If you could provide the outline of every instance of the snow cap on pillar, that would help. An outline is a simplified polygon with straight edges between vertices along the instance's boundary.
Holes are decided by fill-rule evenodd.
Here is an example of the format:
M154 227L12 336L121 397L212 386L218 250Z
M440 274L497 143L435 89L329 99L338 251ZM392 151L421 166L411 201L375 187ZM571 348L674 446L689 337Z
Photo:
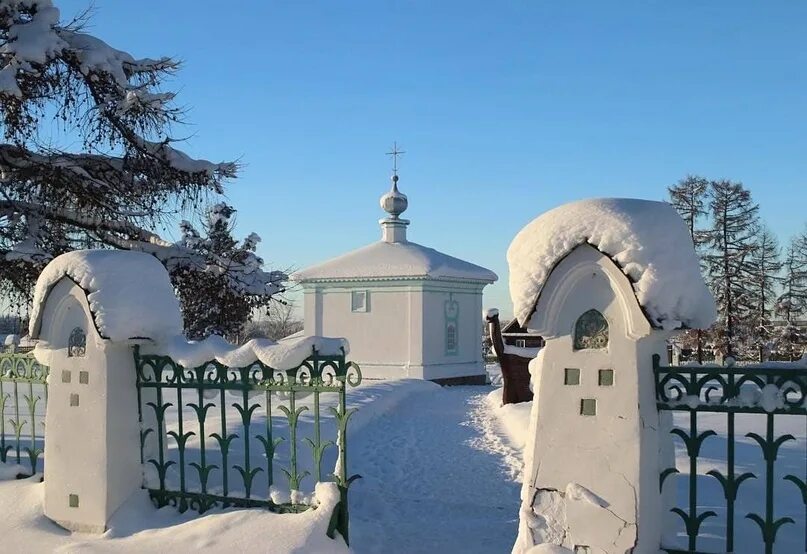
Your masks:
M686 225L674 208L669 203L638 199L614 198L593 198L567 203L542 214L522 229L512 241L507 254L510 273L510 291L516 318L521 324L528 325L535 310L545 284L556 266L575 249L582 245L589 245L607 256L630 280L636 299L653 327L670 330L682 328L706 329L710 327L717 317L715 301L701 274L699 261Z
M179 304L166 269L154 256L141 252L114 250L77 250L60 255L51 261L42 272L37 280L29 326L29 336L34 339L39 339L45 306L54 288L64 277L73 282L83 291L88 303L93 323L101 339L117 342L137 341L143 339L155 340L182 334L183 326Z

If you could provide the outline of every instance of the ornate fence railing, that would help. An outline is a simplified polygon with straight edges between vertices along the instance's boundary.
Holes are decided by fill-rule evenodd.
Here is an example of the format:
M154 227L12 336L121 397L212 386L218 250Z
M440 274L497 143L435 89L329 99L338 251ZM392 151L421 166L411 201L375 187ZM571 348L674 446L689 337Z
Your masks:
M341 500L332 520L330 534L335 528L348 541L348 488L354 477L347 476L346 431L349 418L355 410L346 408L346 388L360 384L361 374L358 366L346 360L344 355L332 356L319 355L316 350L297 368L281 371L257 361L245 367L228 367L213 360L194 368L185 368L169 357L143 354L135 348L139 412L141 423L141 458L146 474L146 488L158 506L173 505L182 511L190 508L202 512L214 507L261 507L277 512L301 512L313 507L311 491L316 482L331 480L340 488ZM322 469L332 462L334 470L331 474Z
M29 466L31 474L36 473L44 445L44 419L47 400L47 386L48 368L38 363L30 352L2 352L0 356L0 462Z
M653 357L658 410L680 412L681 418L671 432L682 440L687 460L687 504L672 509L683 521L687 545L683 548L664 548L669 553L760 551L771 553L784 525L802 527L803 538L791 537L790 547L780 551L790 552L807 550L807 468L804 463L807 458L803 436L799 441L789 430L797 429L807 436L807 369L795 365L773 364L766 366L696 366L662 367L658 356ZM724 505L705 504L699 494L708 480L718 483ZM709 539L720 550L703 550L702 525L713 517L724 524L709 529ZM747 528L743 530L743 544L738 540L739 514L758 527L757 536L752 536ZM776 466L783 447L798 449L798 454L788 457L799 463ZM684 470L672 466L661 472L660 485L663 490L665 479ZM702 464L711 462L712 468L703 475L698 475L699 459ZM712 451L711 460L704 460L703 452L705 443ZM789 497L787 502L775 503L775 495ZM759 540L758 548L746 543ZM743 447L743 455L738 457L738 447ZM702 428L704 423L719 430Z

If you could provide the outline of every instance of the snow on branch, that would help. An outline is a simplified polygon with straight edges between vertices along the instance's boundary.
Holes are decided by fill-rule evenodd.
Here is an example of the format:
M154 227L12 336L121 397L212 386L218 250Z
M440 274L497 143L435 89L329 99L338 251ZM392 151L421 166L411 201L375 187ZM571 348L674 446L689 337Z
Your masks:
M0 115L6 136L20 146L32 137L43 113L33 113L47 103L55 104L63 119L89 126L95 143L117 143L126 153L125 158L147 157L162 164L167 170L182 174L173 179L182 183L194 182L199 185L220 192L220 180L234 176L238 167L231 162L217 163L194 159L168 145L172 140L164 135L168 125L179 121L182 111L171 105L176 94L158 89L162 76L174 73L180 64L169 57L137 59L127 52L116 49L96 37L59 24L59 11L50 0L0 0Z
M27 202L6 200L0 202L0 216L21 213L56 220L89 230L100 230L121 233L134 237L141 241L145 241L166 246L170 244L154 233L141 228L130 222L117 220L109 220L75 211L65 207L57 208Z
M237 170L237 164L230 162L214 163L207 160L198 159L194 159L183 152L170 146L168 140L157 143L158 142L141 141L137 144L144 150L158 157L168 164L172 168L183 173L196 174L205 174L208 176L217 176L229 178L235 177Z
M253 251L238 261L208 252L203 254L182 242L174 243L162 239L159 235L127 221L106 219L65 208L54 208L31 203L10 201L0 201L0 217L12 218L20 212L37 221L45 218L62 222L89 231L105 245L120 249L139 251L151 254L161 261L169 271L181 267L196 271L209 272L226 276L231 287L245 294L268 296L283 292L283 283L289 278L281 271L264 271L262 261ZM52 256L38 246L37 229L32 229L29 236L5 253L5 258L10 261L21 259L41 263L47 262Z
M120 87L136 94L137 90L132 88L129 82L132 77L139 74L150 74L156 72L169 72L178 68L179 63L167 57L158 60L148 59L135 59L129 53L112 48L102 40L91 35L56 27L54 32L65 44L65 50L77 59L82 73L87 76L97 73L109 74Z
M136 59L129 53L113 48L99 38L59 26L60 12L50 0L0 0L0 28L4 28L4 42L0 49L0 53L6 61L4 69L8 68L9 75L14 70L35 73L43 66L60 57L74 57L82 73L87 76L97 73L109 74L122 89L131 89L130 79L137 74L174 71L179 63L167 57L156 59ZM19 86L14 86L7 92L16 96L22 96Z
M161 87L165 78L177 72L181 64L170 58L137 58L82 30L83 22L62 24L58 8L49 0L0 0L0 127L5 143L0 142L0 290L14 294L21 303L29 300L33 282L48 260L71 250L112 248L145 252L157 258L170 273L174 287L183 294L183 315L210 316L212 304L239 326L248 321L253 307L267 305L275 294L284 292L285 273L264 270L263 261L255 251L260 238L252 233L241 244L230 236L227 220L234 210L220 203L221 227L201 238L186 222L180 242L169 242L150 230L167 223L178 209L196 208L224 190L224 181L237 176L238 164L195 159L175 147L171 126L182 122L183 111L175 105L175 93ZM53 121L67 134L79 137L70 150L52 145ZM211 317L211 329L226 329Z

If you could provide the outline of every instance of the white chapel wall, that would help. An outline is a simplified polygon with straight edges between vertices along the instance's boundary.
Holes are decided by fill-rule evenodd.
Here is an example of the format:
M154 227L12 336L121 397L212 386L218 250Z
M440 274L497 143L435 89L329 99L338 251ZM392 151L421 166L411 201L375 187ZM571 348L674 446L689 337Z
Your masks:
M485 373L481 349L482 325L482 295L480 287L466 288L461 285L449 286L444 285L439 289L427 290L424 294L424 371L426 379L436 379L481 374ZM456 323L456 350L449 350L447 342L447 325ZM457 311L456 319L452 321L451 315L446 313L446 302L455 302Z
M480 315L482 308L482 285L456 282L420 281L402 280L385 282L309 284L305 286L305 333L309 335L344 336L349 340L351 347L351 358L362 367L363 375L368 378L405 378L440 379L484 374L484 363L481 349L482 323ZM364 290L367 294L367 312L352 312L352 293ZM447 325L454 325L455 349L448 348Z
M361 366L363 375L368 378L406 377L404 368L410 361L410 337L412 333L410 321L419 319L419 313L411 314L420 310L422 293L402 287L376 286L369 284L354 287L334 286L306 293L306 334L313 334L315 328L323 336L341 336L348 339L351 349L351 359ZM367 291L367 312L352 312L352 291ZM420 342L419 333L415 333L415 341ZM309 311L308 304L317 306Z

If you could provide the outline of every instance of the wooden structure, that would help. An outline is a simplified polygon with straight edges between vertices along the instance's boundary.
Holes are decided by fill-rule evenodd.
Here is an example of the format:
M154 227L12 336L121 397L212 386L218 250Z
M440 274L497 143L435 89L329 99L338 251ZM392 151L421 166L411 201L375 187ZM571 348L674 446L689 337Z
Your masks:
M533 395L530 386L529 362L532 358L517 354L513 351L517 349L516 345L506 344L503 336L498 314L494 312L486 314L486 319L493 349L499 361L502 373L503 388L502 399L503 404L509 404L532 401Z
M543 337L527 331L524 327L519 324L518 320L514 318L501 329L501 334L504 344L520 348L539 348L543 347L545 343Z

